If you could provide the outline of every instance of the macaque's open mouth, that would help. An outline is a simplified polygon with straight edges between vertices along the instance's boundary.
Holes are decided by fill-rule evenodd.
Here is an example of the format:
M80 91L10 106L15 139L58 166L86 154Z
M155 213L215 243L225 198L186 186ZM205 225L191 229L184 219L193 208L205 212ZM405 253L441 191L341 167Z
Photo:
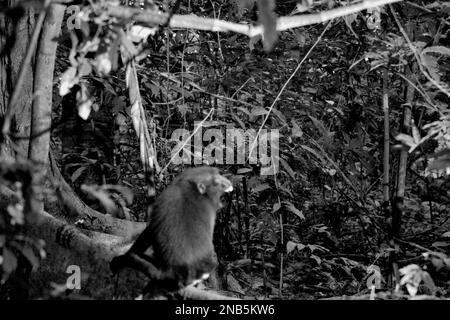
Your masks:
M231 187L226 189L223 194L222 193L219 199L219 208L223 208L223 204L227 202L230 198L230 196L226 194L230 192L234 189L233 188L231 185Z

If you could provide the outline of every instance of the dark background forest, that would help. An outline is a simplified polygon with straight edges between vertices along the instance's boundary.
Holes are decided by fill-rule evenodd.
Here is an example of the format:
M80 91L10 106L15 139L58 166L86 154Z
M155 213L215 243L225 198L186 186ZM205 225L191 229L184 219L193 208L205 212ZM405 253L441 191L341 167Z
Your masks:
M24 298L65 298L134 299L144 286L143 276L132 271L112 277L107 262L133 240L146 224L148 202L146 166L154 167L157 195L181 172L193 164L175 163L173 133L178 129L197 130L234 128L249 132L247 148L268 129L276 141L277 174L264 174L263 163L212 163L233 183L234 191L224 196L224 207L218 212L214 233L214 245L220 263L213 277L204 286L222 295L246 299L314 299L347 297L353 299L443 299L450 297L450 234L449 189L450 145L449 106L450 90L450 1L430 1L246 0L138 1L25 1L9 0L0 6L0 115L2 130L0 142L0 296L5 299ZM81 266L81 287L69 286L70 265ZM194 155L197 151L190 141L184 145L185 154ZM203 149L213 142L203 136ZM143 162L143 153L151 157L151 163Z

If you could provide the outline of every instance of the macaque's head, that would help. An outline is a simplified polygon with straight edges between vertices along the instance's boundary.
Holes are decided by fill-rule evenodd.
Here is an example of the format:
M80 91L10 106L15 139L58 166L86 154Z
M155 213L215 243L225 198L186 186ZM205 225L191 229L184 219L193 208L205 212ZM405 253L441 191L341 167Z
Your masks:
M205 196L211 199L213 203L217 208L221 208L220 198L224 192L231 192L233 189L232 183L228 179L221 175L218 169L212 167L204 166L202 167L192 168L185 171L185 178L194 185L194 189L200 194Z

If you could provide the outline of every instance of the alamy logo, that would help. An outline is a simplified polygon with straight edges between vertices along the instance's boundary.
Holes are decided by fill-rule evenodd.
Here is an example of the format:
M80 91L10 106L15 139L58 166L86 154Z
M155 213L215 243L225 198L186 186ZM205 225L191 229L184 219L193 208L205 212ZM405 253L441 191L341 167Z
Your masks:
M368 267L366 272L370 275L367 279L366 284L368 289L370 289L373 287L377 289L381 289L381 285L382 277L381 272L379 267L375 265L372 265Z
M69 265L67 268L66 273L70 274L66 281L66 287L69 289L73 290L77 289L77 290L81 289L81 268L77 265Z
M66 10L69 16L68 17L66 23L68 29L71 30L76 29L80 29L81 27L81 10L79 6L75 5L70 5Z
M235 128L220 128L216 122L195 122L193 133L186 129L177 129L172 132L171 141L176 141L177 145L172 150L172 162L175 164L230 164L261 164L261 175L273 175L279 172L279 129L273 129L268 130L264 129L260 131L258 137L256 130L252 129L246 130Z

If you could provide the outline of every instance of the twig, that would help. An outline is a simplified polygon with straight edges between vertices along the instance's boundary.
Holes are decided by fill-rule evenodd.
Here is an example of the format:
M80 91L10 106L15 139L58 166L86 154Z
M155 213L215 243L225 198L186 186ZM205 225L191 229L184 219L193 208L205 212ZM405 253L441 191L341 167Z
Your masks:
M254 139L249 151L249 155L248 159L249 159L255 146L259 136L272 111L276 103L279 99L281 95L284 91L287 86L293 78L303 64L323 37L326 31L327 31L331 24L331 22L329 22L316 41L303 58L289 77L280 90L270 107Z
M181 150L183 150L186 145L197 132L202 126L205 121L211 116L214 110L214 108L211 108L209 112L205 117L197 126L197 128L195 128L193 132L173 154L171 158L164 168L159 172L160 177L165 171L166 171L168 167Z
M433 252L434 251L427 248L412 242L402 240L398 238L394 238L395 241L402 244L411 246L423 251L429 252Z

